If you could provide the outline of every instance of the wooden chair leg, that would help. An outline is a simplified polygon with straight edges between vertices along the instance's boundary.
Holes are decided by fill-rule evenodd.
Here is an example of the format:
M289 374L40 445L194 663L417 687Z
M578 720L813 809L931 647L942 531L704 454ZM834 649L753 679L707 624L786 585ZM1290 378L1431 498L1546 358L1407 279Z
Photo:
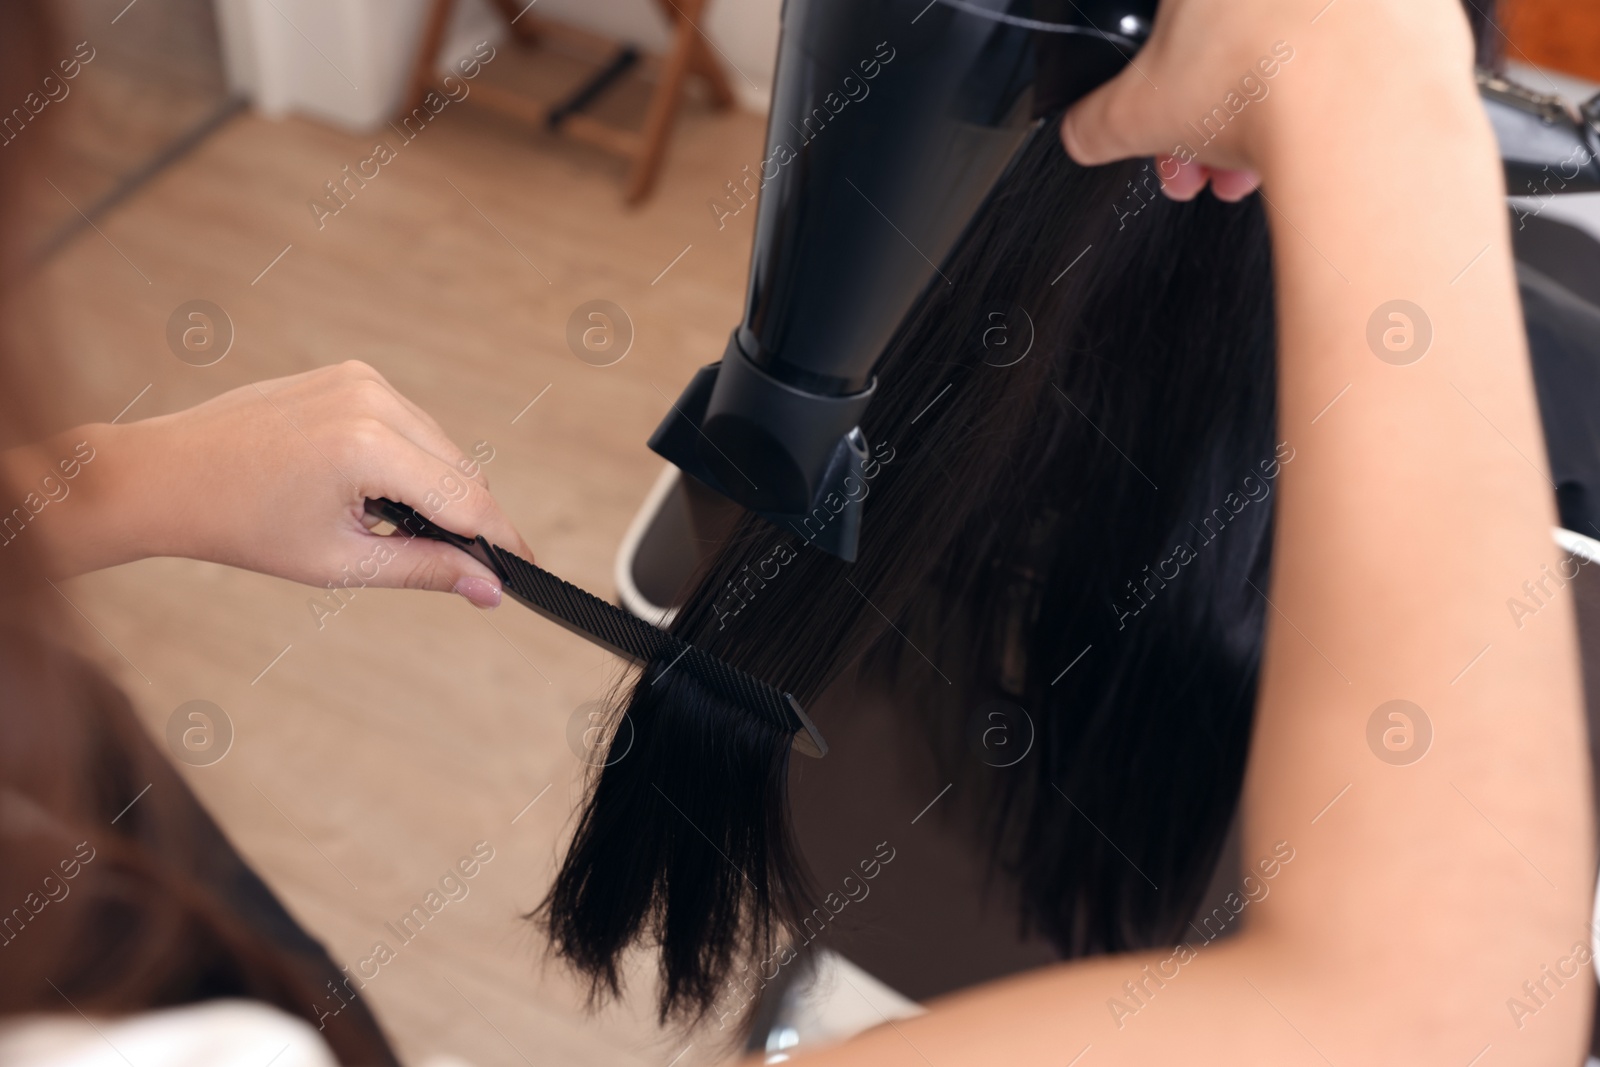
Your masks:
M710 101L715 110L726 110L736 105L737 99L729 77L717 57L713 54L706 41L697 34L694 51L691 57L691 69L706 81L710 94Z
M421 104L424 97L436 80L435 67L443 42L444 34L454 8L455 0L434 0L427 16L414 64L403 113L409 113Z
M631 172L625 198L629 204L638 204L652 189L664 157L666 145L680 102L684 81L689 70L698 33L692 21L703 7L703 0L676 0L682 6L678 13L672 44L663 64L661 78L652 97L641 133L642 143Z
M719 110L724 110L736 104L736 97L729 78L721 62L713 52L703 34L696 32L690 62L690 71L704 79L708 87L713 107ZM691 17L677 6L684 0L656 0L657 4L671 23L675 23L681 18ZM692 17L698 22L705 9L701 3Z
M493 0L494 5L501 13L514 35L523 43L529 45L538 43L540 37L538 25L534 15L528 10L534 5L526 0Z
M672 44L662 64L660 80L652 96L637 142L618 133L619 150L622 142L637 143L624 200L635 205L648 196L658 176L681 101L685 79L691 72L706 79L714 107L730 107L737 101L726 73L698 29L697 22L703 16L707 0L656 0L673 24ZM436 79L435 66L456 0L432 0L422 33L408 91L406 111L419 106ZM521 42L532 43L540 37L538 22L529 13L527 0L492 0L495 7ZM573 116L568 124L576 124L584 116Z

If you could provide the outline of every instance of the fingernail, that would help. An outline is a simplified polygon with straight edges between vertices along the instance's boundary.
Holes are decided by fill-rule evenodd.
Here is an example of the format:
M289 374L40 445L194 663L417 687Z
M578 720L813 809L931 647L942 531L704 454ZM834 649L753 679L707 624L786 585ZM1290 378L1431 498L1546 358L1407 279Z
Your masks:
M1230 203L1235 203L1249 196L1259 187L1261 180L1258 174L1251 170L1215 171L1212 177L1212 190L1217 199Z
M1171 182L1163 181L1161 187L1163 193L1168 199L1181 203L1187 203L1197 198L1209 182L1209 172L1202 170L1197 177L1186 169L1178 178Z
M452 588L453 592L463 597L476 606L487 609L493 609L500 604L502 597L501 589L492 581L474 576L465 576L457 579Z

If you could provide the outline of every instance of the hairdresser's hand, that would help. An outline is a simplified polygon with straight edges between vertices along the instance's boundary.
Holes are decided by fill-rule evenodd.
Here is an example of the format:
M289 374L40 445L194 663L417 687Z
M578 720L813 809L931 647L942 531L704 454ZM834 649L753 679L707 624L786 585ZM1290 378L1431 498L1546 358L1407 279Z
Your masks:
M1370 117L1373 136L1384 136L1385 101L1435 98L1450 106L1474 95L1470 33L1459 0L1161 0L1150 40L1126 70L1073 108L1065 118L1061 133L1068 152L1079 164L1094 165L1130 157L1153 156L1166 193L1177 200L1190 200L1210 183L1216 196L1225 200L1240 200L1265 180L1270 189L1275 154L1300 149L1280 135L1296 126L1314 136L1334 109Z
M191 409L122 426L92 426L76 431L93 443L97 458L83 469L94 480L79 515L97 514L105 528L60 527L51 544L59 568L70 573L146 556L180 556L218 562L319 586L344 583L454 591L483 607L500 600L500 586L488 570L464 553L441 543L372 534L363 501L381 496L407 503L448 529L470 536L479 534L526 557L532 554L491 496L480 466L493 457L492 446L481 442L469 456L446 436L437 423L362 362L351 362L232 390ZM70 498L57 508L63 521L74 517Z

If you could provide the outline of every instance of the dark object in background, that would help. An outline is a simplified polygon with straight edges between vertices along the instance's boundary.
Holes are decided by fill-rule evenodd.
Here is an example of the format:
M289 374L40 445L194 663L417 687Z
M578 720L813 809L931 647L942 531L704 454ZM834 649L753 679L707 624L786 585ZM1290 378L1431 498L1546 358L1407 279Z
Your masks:
M1537 209L1530 211L1513 209L1511 231L1515 257L1519 264L1533 269L1595 307L1600 307L1600 241L1583 229L1544 215ZM1529 316L1530 320L1537 322L1538 316Z
M1600 305L1587 301L1545 273L1524 262L1518 265L1518 276L1548 454L1562 527L1600 541ZM1573 229L1568 238L1590 258L1600 258L1600 243ZM1595 275L1562 274L1583 284L1594 284Z
M1479 92L1498 141L1509 195L1549 197L1554 194L1600 191L1600 94L1575 107L1556 95L1538 93L1499 75L1478 71Z

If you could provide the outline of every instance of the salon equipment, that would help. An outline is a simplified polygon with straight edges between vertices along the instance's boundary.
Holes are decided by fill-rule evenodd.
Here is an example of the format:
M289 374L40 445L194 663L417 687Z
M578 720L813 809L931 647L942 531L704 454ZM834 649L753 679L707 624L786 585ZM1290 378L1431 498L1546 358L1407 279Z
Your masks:
M794 735L793 749L818 759L828 751L826 742L794 697L754 678L707 653L565 581L538 566L492 544L482 537L468 538L438 526L404 504L381 498L366 501L366 512L395 526L398 535L427 538L449 544L472 556L491 570L502 584L505 593L547 619L626 660L642 665L661 665L661 672L683 670L726 701Z
M1547 197L1556 193L1600 191L1600 93L1575 109L1556 95L1538 93L1481 69L1478 74L1479 91L1499 143L1509 196Z
M873 372L892 333L925 287L947 283L939 269L1031 131L1116 73L1146 42L1157 0L786 0L764 161L728 187L727 212L759 199L745 312L719 361L699 370L651 438L650 447L700 484L848 562L855 559L868 446L858 426L874 394ZM1552 194L1600 187L1600 97L1578 110L1484 74L1481 92L1500 140L1512 193Z

